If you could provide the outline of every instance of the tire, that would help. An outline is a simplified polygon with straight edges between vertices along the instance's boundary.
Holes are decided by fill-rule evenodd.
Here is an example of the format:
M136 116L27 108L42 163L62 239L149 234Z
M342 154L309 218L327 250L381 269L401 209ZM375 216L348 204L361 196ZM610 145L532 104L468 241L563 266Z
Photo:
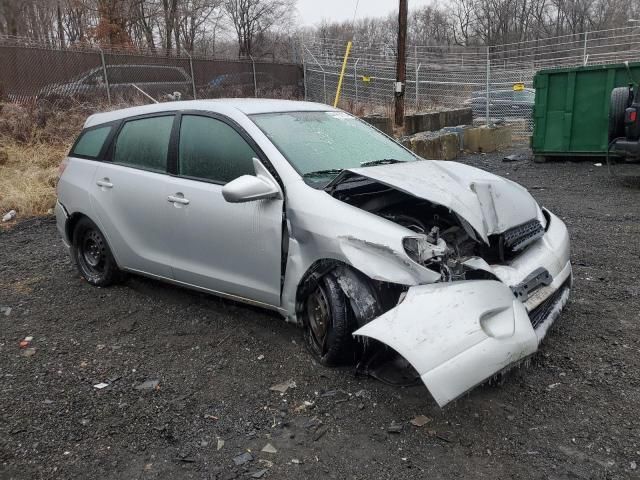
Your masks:
M625 109L630 106L632 98L628 87L619 87L612 90L610 99L609 122L609 143L616 138L625 136L624 120L625 114Z
M73 230L71 253L79 272L84 279L93 286L104 287L111 285L122 279L122 275L119 269L103 234L98 228L90 219L83 217L78 222Z
M324 366L336 366L352 362L355 358L356 352L356 345L351 333L355 330L355 319L348 299L333 276L329 273L318 280L317 284L310 292L304 301L304 312L303 317L305 342L312 355Z

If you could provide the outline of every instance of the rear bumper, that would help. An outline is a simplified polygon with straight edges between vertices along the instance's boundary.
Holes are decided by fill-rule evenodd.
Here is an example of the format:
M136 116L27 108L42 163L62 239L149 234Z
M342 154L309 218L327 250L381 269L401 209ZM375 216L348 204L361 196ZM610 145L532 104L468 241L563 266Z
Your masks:
M69 216L66 210L62 204L57 200L54 210L56 218L56 223L58 231L66 248L70 249L71 243L71 239L68 238L66 230L66 227Z

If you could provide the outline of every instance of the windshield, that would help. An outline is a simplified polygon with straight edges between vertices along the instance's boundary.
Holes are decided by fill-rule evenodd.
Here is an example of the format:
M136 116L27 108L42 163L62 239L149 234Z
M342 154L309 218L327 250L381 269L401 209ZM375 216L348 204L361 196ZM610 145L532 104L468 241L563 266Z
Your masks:
M383 135L364 122L344 112L310 111L301 112L284 112L252 115L251 118L273 143L290 163L303 177L308 184L319 189L327 184L344 169L380 164L410 161L414 161L418 158L397 143Z

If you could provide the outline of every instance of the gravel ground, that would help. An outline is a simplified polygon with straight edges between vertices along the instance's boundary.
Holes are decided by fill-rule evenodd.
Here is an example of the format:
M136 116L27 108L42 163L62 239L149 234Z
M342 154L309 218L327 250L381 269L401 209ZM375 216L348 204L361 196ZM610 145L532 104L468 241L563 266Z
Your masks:
M396 389L369 378L356 377L351 369L328 370L314 363L304 347L300 330L263 311L137 277L117 287L97 290L81 280L62 245L52 218L30 219L0 231L0 305L12 308L0 310L0 478L339 478L621 479L639 478L640 450L640 286L640 180L613 179L590 162L535 164L528 160L504 164L502 155L466 156L463 161L514 179L529 188L537 199L564 219L571 231L575 286L570 302L531 364L510 372L499 386L482 386L441 410L422 386ZM284 394L270 391L270 386L289 381L296 382ZM418 414L431 420L420 428L409 423ZM19 348L19 341L33 335L32 350ZM93 387L101 381L110 384L102 390ZM269 443L276 453L260 451Z

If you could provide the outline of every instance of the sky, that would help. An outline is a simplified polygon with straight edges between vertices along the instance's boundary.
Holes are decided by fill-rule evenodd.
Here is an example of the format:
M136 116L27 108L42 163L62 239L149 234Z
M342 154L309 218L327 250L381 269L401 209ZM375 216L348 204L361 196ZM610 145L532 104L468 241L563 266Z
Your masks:
M330 21L341 21L353 19L354 11L356 6L357 0L297 0L298 17L302 26L316 26L321 20L326 19ZM356 18L385 16L392 11L397 12L399 0L359 0ZM409 8L411 9L423 6L429 4L431 0L409 0Z

